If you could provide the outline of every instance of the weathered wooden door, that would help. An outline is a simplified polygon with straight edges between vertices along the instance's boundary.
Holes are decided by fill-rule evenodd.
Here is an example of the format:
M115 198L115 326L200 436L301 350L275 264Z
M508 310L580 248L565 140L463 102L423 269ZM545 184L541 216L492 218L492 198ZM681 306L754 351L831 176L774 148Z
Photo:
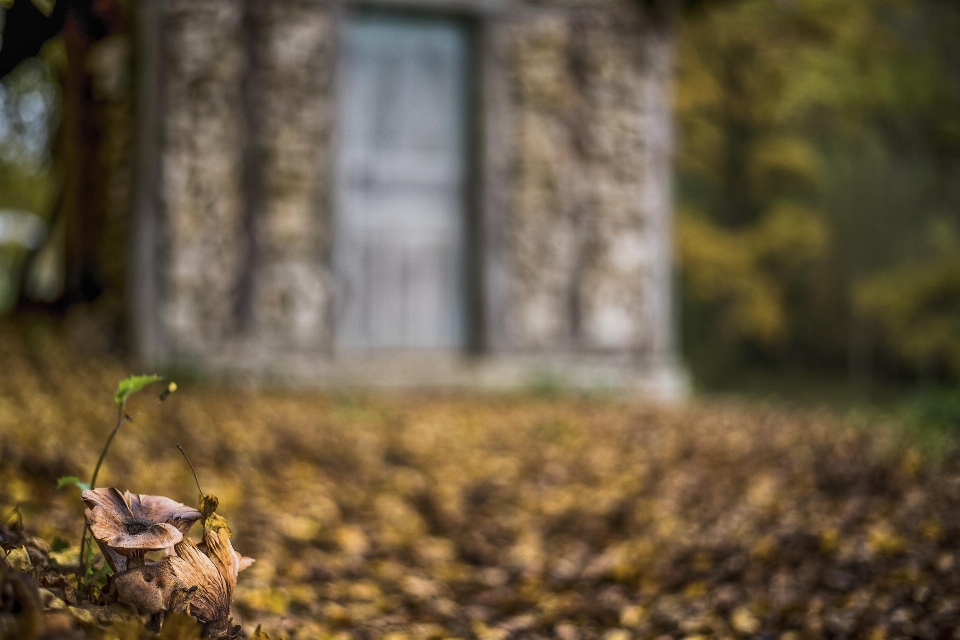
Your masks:
M457 349L464 344L465 189L467 173L466 151L468 72L468 40L462 28L451 20L372 16L354 18L346 27L341 71L340 144L335 262L337 282L337 345L346 349Z

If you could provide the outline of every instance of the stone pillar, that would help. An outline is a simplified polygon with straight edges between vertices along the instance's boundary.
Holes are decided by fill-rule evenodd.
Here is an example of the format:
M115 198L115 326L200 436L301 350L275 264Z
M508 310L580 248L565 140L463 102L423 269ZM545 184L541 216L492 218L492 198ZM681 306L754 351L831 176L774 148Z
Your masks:
M646 94L649 88L649 66L639 50L646 48L646 33L638 28L637 19L620 16L620 20L601 20L586 27L583 50L585 75L588 79L583 98L589 118L584 157L587 196L586 209L591 219L589 245L580 282L581 322L581 347L587 350L606 352L645 352L651 331L649 313L652 273L660 253L655 244L663 239L654 237L650 207L643 201L645 186L664 177L659 173L653 175L650 161L651 127L663 125L646 116Z
M209 351L235 331L239 275L244 261L244 211L242 183L245 121L242 96L242 84L245 67L242 31L243 6L241 0L169 0L163 7L161 95L163 102L160 201L163 213L163 244L160 316L162 328L177 355L191 356Z
M512 62L514 131L511 215L509 227L510 266L509 331L514 349L607 354L644 365L673 359L671 300L671 175L670 34L666 28L649 21L637 5L627 4L603 9L528 10L515 24Z
M568 71L569 23L563 14L533 13L513 25L514 41L511 64L513 76L513 177L509 234L510 281L507 332L513 349L522 350L555 350L568 344L571 337L571 270L578 240L571 210L574 163L571 153L568 117L574 89Z
M646 70L640 92L643 107L639 127L646 132L643 161L646 168L642 175L639 193L642 211L648 226L646 237L649 254L649 267L644 281L643 310L640 336L637 345L649 362L671 368L679 367L675 333L677 329L673 305L673 180L673 102L672 95L673 65L673 41L670 33L663 28L652 27L647 29L643 50ZM678 368L677 378L686 378ZM686 384L685 379L678 382L682 386Z
M252 57L254 64L250 81L250 104L252 111L252 152L258 192L251 200L255 208L250 212L255 245L251 303L252 329L258 341L301 348L329 348L331 339L330 324L333 279L327 258L331 237L330 193L333 126L336 104L333 92L335 33L331 11L319 3L285 0L253 4Z

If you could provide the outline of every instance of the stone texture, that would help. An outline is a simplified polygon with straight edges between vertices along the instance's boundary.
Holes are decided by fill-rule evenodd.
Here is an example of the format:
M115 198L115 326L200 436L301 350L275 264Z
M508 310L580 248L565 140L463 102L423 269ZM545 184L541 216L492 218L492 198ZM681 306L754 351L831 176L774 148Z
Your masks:
M252 198L255 255L251 302L252 330L261 338L275 344L327 349L331 339L328 322L334 282L326 258L330 250L332 131L336 101L333 94L334 32L330 12L312 3L281 1L257 4L253 16L253 64L249 96L255 120L251 128L254 136L253 151L260 192Z
M513 26L514 43L511 58L514 89L514 163L509 237L511 268L507 331L514 346L521 349L566 348L572 336L570 298L578 241L572 208L574 204L575 172L569 117L575 92L569 69L570 23L563 15L534 14Z
M638 11L580 11L566 12L529 12L513 26L514 174L509 240L511 265L508 332L516 349L540 351L574 350L625 353L644 356L669 333L669 251L659 246L670 241L661 222L669 213L669 168L670 158L669 111L656 100L667 91L669 64L662 39ZM666 269L657 270L653 262L667 260Z
M486 323L495 328L497 355L609 357L638 365L669 361L672 354L670 300L670 40L631 0L546 0L540 4L509 2L495 18L479 18L497 52L479 55L484 86L505 89L481 94L480 106L499 120L483 141L481 178L504 188L482 197L480 218L496 210L496 221L486 223L481 250L498 259L485 282L486 306L500 314ZM163 139L160 196L164 242L160 311L165 335L175 354L211 362L243 353L330 355L335 285L329 262L334 240L331 187L337 100L334 76L338 20L331 4L309 0L168 0L163 11Z
M242 187L245 120L241 88L246 61L243 48L242 3L237 0L169 0L163 13L163 98L164 102L162 175L160 197L164 211L165 248L162 267L164 298L160 306L161 322L168 340L178 353L195 354L217 344L236 330L238 291L244 265L244 191Z
M678 357L674 329L676 322L672 301L673 285L673 231L672 227L673 195L673 120L672 116L673 42L670 34L661 30L654 30L646 41L645 52L647 71L644 77L642 93L644 101L643 119L640 126L645 133L645 169L641 178L641 197L642 207L649 226L647 240L650 256L643 300L642 326L646 327L639 345L647 361L656 365L666 363L669 367L678 368Z
M589 185L586 208L591 218L589 258L585 261L578 297L581 303L581 344L588 349L619 351L642 351L646 333L651 329L644 314L645 297L652 293L647 286L651 259L650 212L643 209L642 180L647 169L645 152L646 132L643 127L644 87L648 66L642 54L647 41L645 34L633 24L601 24L588 26L583 37L584 74L587 79L584 94L590 116L588 143L584 155Z

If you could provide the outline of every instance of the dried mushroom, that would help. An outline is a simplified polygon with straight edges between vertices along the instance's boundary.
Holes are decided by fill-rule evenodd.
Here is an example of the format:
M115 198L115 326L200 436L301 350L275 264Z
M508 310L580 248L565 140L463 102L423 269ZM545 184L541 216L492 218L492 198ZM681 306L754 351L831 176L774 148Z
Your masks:
M245 556L234 550L239 573L253 565L257 561L253 558ZM205 542L201 542L197 546L200 551L209 557L210 553Z
M146 537L147 530L130 531L125 528L126 523L147 520L142 526L161 527L155 534L179 537L171 552L160 560L128 568L125 556L119 556L118 566L125 567L112 578L111 590L117 600L136 607L139 612L150 615L151 629L156 630L168 613L190 614L204 625L206 638L236 638L241 628L230 623L230 611L238 573L253 563L253 559L242 556L234 550L230 541L230 532L222 518L207 517L203 540L199 547L171 523L178 522L187 529L200 516L200 512L163 497L120 494L117 490L101 489L83 496L88 505L88 522L105 553L114 552L114 543L126 544L129 537L143 536L147 538L139 548L147 548L155 544L154 538ZM150 518L167 518L169 522L157 523ZM129 554L132 544L121 549Z
M156 522L162 522L175 526L182 534L186 535L195 522L201 518L202 514L197 509L163 496L158 496L139 494L133 494L128 491L123 494L125 499L130 506L132 512Z
M165 562L147 564L115 575L112 581L111 588L117 595L117 599L121 602L135 606L142 614L158 614L168 609L173 595L178 585L176 577Z
M179 583L186 589L196 588L191 597L172 607L169 611L187 613L194 616L204 624L208 636L214 638L235 637L237 628L231 626L229 618L234 589L242 561L240 555L235 552L225 529L214 531L208 528L204 535L204 541L209 555L203 553L189 538L185 538L175 546L176 555L164 558L162 562L168 565Z
M133 564L123 558L141 559L146 552L164 550L183 540L181 529L187 521L188 513L175 509L171 510L171 506L180 504L165 498L154 500L152 496L136 496L130 493L122 494L114 487L85 490L81 497L88 508L85 513L88 526L114 571L121 572ZM162 517L173 519L176 525L158 519ZM181 505L186 510L191 508Z

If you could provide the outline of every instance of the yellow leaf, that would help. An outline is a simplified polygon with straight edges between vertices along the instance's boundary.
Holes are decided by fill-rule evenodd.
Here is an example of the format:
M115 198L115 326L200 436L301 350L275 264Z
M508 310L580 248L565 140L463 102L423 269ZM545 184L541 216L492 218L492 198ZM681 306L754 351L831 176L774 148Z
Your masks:
M255 630L251 640L273 640L269 634L262 630L262 625L258 625Z
M625 627L634 627L640 624L644 618L646 614L644 607L637 605L629 605L620 610L620 624Z
M224 518L215 513L213 513L207 517L204 524L204 531L208 530L216 532L222 529L226 530L228 537L232 537L232 532Z
M23 572L29 571L32 567L32 563L30 559L29 554L24 546L21 546L10 551L6 556L5 561L8 567L16 571Z
M868 533L868 537L867 548L873 553L879 555L895 555L903 551L906 545L904 539L888 527L883 525L879 525L872 528Z
M943 527L938 521L931 519L926 519L921 524L921 532L924 538L935 541L940 540L942 537L944 532Z
M159 635L159 640L201 640L203 628L192 618L188 615L180 613L175 613L167 616L164 622L163 627Z
M734 611L731 617L731 625L736 632L746 635L754 635L760 630L761 624L759 620L745 607L740 607Z
M49 17L52 13L55 5L56 0L31 0L35 6L40 12Z
M284 590L266 588L248 591L243 599L244 604L259 611L263 611L278 615L283 615L288 611L290 603L290 598L288 593Z
M200 495L199 509L205 519L213 515L219 506L219 501L216 495Z
M820 540L820 549L825 553L831 553L837 548L839 540L839 532L835 529L826 529L821 535Z

